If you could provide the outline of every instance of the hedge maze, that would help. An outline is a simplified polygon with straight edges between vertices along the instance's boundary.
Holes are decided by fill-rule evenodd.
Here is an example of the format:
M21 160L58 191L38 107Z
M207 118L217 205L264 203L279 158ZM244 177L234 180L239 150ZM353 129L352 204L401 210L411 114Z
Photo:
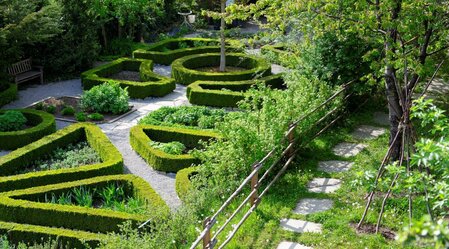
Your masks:
M131 175L123 175L123 159L119 152L100 129L96 125L88 123L79 123L67 127L18 149L0 158L0 232L6 234L11 241L16 242L21 241L31 243L51 238L56 239L60 245L79 248L84 246L81 240L94 247L107 232L118 231L118 225L130 220L135 225L140 224L149 218L146 216L118 211L44 202L48 196L60 193L77 187L90 188L97 188L112 183L122 184L128 195L138 197L143 200L148 210L161 210L168 213L168 208L165 203L147 183L139 177ZM80 141L85 141L97 152L101 159L100 163L88 165L81 165L75 168L37 171L38 172L20 173L34 161L44 157L56 149L63 146Z

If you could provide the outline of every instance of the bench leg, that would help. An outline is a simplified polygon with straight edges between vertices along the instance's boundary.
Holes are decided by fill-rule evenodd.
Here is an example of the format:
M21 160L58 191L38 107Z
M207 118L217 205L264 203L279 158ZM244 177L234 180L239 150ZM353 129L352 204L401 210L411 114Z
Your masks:
M41 73L40 78L40 83L43 84L44 83L43 80L43 73Z

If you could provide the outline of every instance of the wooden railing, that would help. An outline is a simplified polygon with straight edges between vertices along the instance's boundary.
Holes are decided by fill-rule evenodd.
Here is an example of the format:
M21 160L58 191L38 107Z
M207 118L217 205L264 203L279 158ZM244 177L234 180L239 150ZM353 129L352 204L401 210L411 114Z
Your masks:
M324 102L311 110L306 114L291 124L279 144L289 143L277 158L263 174L259 179L260 172L265 163L266 163L276 155L278 148L274 148L270 151L259 161L253 164L251 173L246 177L240 185L211 217L207 217L203 223L203 229L198 237L191 245L190 249L194 249L202 243L204 249L214 249L217 245L219 249L224 248L232 239L243 224L259 205L263 197L284 173L288 167L294 160L298 150L298 146L299 138L295 138L295 131L299 124L313 114L331 105L337 100L339 96L343 95L343 103L339 106L335 107L324 115L309 128L318 127L322 123L335 115L337 116L316 133L310 141L317 137L344 116L345 112L345 102L354 93L350 93L350 86L356 81L354 80L343 85L343 87ZM244 189L249 184L251 190L244 200L238 206L220 227L212 234L212 230L217 223L217 219L231 203ZM237 223L233 225L232 231L227 235L225 240L218 246L218 236L228 227L231 222L243 209L249 201L250 207L247 211ZM268 177L276 167L282 163L282 167L261 191L262 182L268 181Z

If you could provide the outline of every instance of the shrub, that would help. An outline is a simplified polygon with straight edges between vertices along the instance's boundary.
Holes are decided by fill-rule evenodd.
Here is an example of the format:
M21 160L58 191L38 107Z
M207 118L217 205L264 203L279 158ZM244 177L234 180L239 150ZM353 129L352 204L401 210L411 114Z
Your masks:
M16 110L23 114L27 120L27 125L31 126L33 127L17 131L7 132L0 132L0 149L12 150L24 146L41 138L46 135L53 133L56 129L55 119L53 115L41 111L28 109L22 109ZM5 111L0 110L0 114L4 113Z
M194 106L183 106L179 107L163 107L157 110L150 113L139 121L139 124L150 125L175 126L183 126L196 127L202 129L214 129L218 123L223 121L227 113L223 110L219 109L212 109L204 107Z
M171 142L167 143L164 143L152 141L150 142L150 146L163 151L166 153L174 155L180 155L184 153L186 149L186 147L183 143L176 141Z
M271 74L271 65L264 60L265 59L243 54L235 54L231 53L226 55L226 66L233 66L245 68L247 70L232 72L203 72L195 69L203 67L219 66L220 54L211 53L213 54L207 54L193 55L181 58L173 62L172 67L172 74L176 81L181 84L188 85L198 80L211 81L235 81L250 80L254 78L267 76Z
M93 113L91 115L90 113L87 117L91 120L98 121L104 120L104 115L103 115L99 113Z
M61 114L65 116L73 116L75 114L75 110L74 107L70 106L66 106L66 107L62 109Z
M4 89L0 91L0 107L1 107L16 99L18 90L17 88L17 84L4 84L4 86L8 86L9 87L4 87ZM0 80L0 84L2 82L4 82Z
M6 111L4 114L0 115L0 132L13 131L15 131L23 129L27 121L26 117L19 111Z
M49 105L47 106L46 107L46 112L53 114L56 112L56 106L54 105Z
M87 91L82 95L80 103L81 107L86 111L90 111L104 113L108 113L119 114L127 112L129 109L129 97L128 92L120 87L118 83L110 81L101 85L93 87L92 89Z
M88 121L87 120L87 115L83 112L79 112L77 113L76 113L75 117L77 121L82 122Z

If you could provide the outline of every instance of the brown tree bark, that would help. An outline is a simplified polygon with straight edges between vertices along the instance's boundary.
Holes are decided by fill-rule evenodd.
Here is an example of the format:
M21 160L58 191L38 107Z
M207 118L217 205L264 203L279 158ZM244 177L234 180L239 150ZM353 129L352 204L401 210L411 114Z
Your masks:
M225 33L224 35L225 27L225 20L223 15L221 18L220 37L221 48L220 51L220 62L219 71L224 73L226 65L226 60L225 41ZM224 15L226 11L226 0L221 0L221 14Z

